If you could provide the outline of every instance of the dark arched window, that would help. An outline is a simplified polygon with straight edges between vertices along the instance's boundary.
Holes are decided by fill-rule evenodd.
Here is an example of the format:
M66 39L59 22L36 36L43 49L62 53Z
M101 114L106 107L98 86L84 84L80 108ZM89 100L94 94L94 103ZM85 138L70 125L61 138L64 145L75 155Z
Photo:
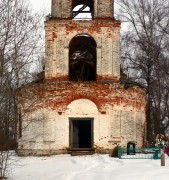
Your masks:
M73 0L72 3L72 19L75 20L89 20L93 19L93 8L94 10L93 4L93 0Z
M94 39L91 36L83 34L82 35L78 35L73 38L70 43L69 48L69 79L72 81L95 81L96 79L96 43Z

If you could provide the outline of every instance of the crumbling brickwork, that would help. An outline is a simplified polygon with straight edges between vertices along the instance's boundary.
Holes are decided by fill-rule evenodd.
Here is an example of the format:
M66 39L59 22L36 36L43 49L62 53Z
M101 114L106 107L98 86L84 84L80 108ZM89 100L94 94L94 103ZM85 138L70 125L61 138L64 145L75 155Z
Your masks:
M105 150L110 150L119 145L126 146L128 141L134 141L139 147L143 145L145 116L145 90L138 87L135 87L125 90L123 85L111 83L97 82L90 83L58 82L47 82L49 83L33 84L20 90L20 106L24 109L22 110L23 124L26 128L23 128L23 133L22 137L19 141L19 148L21 152L26 150L31 153L34 150L40 149L42 154L42 152L47 154L51 152L56 153L65 152L69 147L69 117L94 117L94 147L97 152L108 152ZM70 105L75 103L75 105Z

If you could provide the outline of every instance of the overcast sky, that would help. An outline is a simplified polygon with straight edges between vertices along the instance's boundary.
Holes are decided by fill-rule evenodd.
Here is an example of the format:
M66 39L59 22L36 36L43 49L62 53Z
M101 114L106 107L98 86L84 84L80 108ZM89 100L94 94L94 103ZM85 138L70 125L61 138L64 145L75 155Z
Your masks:
M51 0L30 0L31 4L32 4L32 8L37 11L44 10L48 13L46 14L50 13L51 9Z

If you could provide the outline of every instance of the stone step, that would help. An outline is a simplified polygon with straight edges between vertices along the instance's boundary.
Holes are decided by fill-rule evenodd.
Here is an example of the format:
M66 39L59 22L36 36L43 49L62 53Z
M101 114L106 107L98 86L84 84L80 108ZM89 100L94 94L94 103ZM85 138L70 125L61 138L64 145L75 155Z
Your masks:
M92 155L96 152L92 151L73 151L69 153L73 156L79 156L88 155Z

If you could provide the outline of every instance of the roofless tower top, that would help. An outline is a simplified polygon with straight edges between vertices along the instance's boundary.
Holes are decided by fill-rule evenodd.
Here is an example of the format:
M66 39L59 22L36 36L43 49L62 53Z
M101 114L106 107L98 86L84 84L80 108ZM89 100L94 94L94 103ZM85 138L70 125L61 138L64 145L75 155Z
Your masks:
M92 14L93 19L97 19L102 18L100 19L109 18L114 18L114 0L52 0L52 5L51 14L53 18L54 18L73 19L74 15L74 8L77 6L81 5L83 6L79 9L79 13L81 10L81 12L87 7L89 7Z

